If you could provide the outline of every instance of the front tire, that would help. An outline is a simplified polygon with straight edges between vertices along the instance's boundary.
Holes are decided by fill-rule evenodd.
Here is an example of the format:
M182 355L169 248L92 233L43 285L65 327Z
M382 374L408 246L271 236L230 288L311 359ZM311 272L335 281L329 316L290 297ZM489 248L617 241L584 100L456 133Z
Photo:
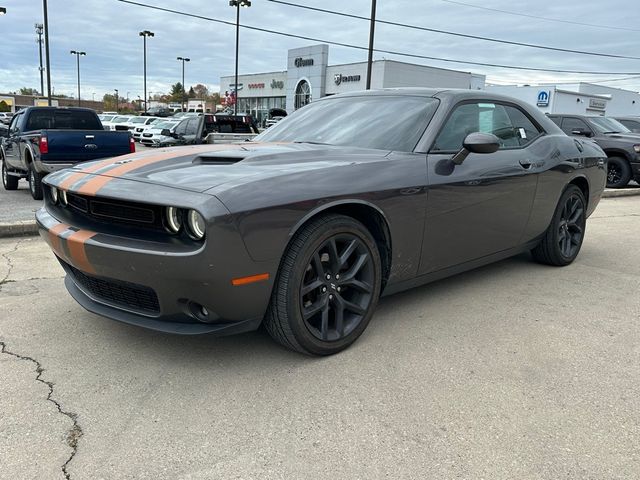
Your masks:
M2 179L3 185L5 190L11 191L12 190L16 190L18 187L19 178L14 176L9 175L7 170L6 163L3 157L2 162Z
M556 266L566 266L573 262L579 253L584 237L586 225L586 202L582 191L575 185L571 184L564 191L559 201L550 225L539 245L532 250L533 258L540 263Z
M273 338L287 348L310 355L330 355L341 351L349 346L363 333L372 317L380 295L382 270L380 256L375 240L365 226L351 217L332 214L317 218L306 225L293 238L283 258L275 284L270 305L264 322L267 330Z
M30 192L33 199L38 200L43 200L43 192L42 179L43 177L40 173L36 172L32 162L29 166L28 180Z
M632 173L631 168L626 159L619 157L609 157L607 163L607 182L606 186L609 188L622 188L628 184L632 177Z

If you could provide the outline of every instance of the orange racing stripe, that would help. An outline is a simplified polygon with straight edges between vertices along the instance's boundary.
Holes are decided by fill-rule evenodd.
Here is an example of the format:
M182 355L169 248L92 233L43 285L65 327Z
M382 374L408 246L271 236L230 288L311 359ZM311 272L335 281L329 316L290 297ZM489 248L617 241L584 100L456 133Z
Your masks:
M60 223L48 230L49 240L50 245L55 254L62 259L66 258L62 246L60 234L61 234L69 228L69 226L65 224Z
M87 257L85 249L85 242L97 234L94 232L83 230L79 230L67 238L67 244L74 266L83 271L89 273L95 273L94 269Z

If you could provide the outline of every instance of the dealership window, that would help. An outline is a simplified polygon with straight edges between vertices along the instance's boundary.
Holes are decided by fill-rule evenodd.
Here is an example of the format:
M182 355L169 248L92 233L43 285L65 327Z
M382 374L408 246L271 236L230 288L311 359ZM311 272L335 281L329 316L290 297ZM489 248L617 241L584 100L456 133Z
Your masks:
M309 84L306 80L301 80L298 84L295 91L294 107L296 110L306 105L311 102L311 88Z

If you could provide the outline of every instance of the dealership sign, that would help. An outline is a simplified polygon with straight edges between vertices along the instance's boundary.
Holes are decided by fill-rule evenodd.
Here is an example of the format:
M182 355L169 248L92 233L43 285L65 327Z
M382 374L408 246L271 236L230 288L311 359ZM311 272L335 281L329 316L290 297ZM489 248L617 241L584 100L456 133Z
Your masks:
M294 60L294 66L298 68L302 67L313 66L314 62L313 58L309 58L307 59L300 57L299 57Z
M591 98L589 102L589 108L594 109L601 110L605 110L606 108L607 103L605 100L595 99L596 98Z
M265 83L249 83L248 86L249 89L261 89L265 88Z
M284 87L284 81L280 81L278 80L272 79L270 86L273 89L283 89Z
M550 100L550 91L541 91L538 93L537 100L537 106L541 107L545 107L549 106Z
M346 82L358 82L362 79L360 75L349 75L335 74L334 77L334 81L336 85L339 85Z

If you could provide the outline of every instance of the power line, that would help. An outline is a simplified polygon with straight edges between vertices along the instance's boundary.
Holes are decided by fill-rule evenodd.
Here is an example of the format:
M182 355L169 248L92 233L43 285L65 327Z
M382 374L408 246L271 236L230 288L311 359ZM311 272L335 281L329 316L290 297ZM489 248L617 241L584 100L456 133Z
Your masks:
M555 47L536 44L512 41L455 32L396 22L377 19L374 21L377 23L395 26L417 30L484 41L546 50L585 55L613 58L640 60L640 57L593 52ZM303 5L282 0L267 0L270 2L313 11L362 20L370 21L370 18L363 16Z
M565 73L595 75L640 75L640 72L613 72L591 71L552 69L518 66L469 61L421 55L381 49L374 49L375 52L406 57L452 63L517 70L546 72L557 73ZM349 48L368 51L368 47L350 44L283 32L269 29L241 24L241 28L287 37L322 43ZM165 12L213 22L228 25L235 27L235 23L210 17L162 7L146 4L131 0L115 0L119 2Z
M513 15L547 21L584 26L607 29L628 31L635 32L640 32L640 29L625 28L625 27L596 24L586 23L568 20L559 19L539 16L517 12L510 11L494 8L486 7L474 4L467 3L455 0L441 0L444 2L479 9Z

